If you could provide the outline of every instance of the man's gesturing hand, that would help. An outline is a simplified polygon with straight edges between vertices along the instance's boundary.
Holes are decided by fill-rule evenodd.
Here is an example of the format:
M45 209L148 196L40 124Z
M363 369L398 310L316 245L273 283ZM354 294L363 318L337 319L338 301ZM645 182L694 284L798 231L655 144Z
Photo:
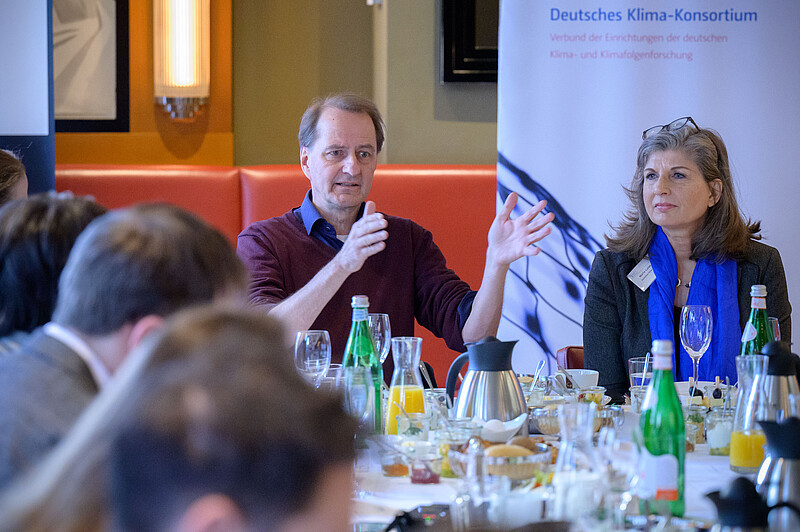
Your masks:
M551 229L548 225L554 218L553 212L537 218L535 217L546 207L546 201L542 200L523 214L514 219L509 218L517 200L517 193L511 193L500 211L497 215L489 231L488 237L489 245L486 259L493 260L495 264L506 266L515 260L523 256L534 256L541 250L534 245L550 233Z
M343 247L337 254L334 260L338 262L346 271L353 273L360 270L367 258L383 250L386 245L385 241L388 237L388 233L385 229L388 224L382 213L376 213L376 207L374 201L367 201L365 207L363 216L353 224Z

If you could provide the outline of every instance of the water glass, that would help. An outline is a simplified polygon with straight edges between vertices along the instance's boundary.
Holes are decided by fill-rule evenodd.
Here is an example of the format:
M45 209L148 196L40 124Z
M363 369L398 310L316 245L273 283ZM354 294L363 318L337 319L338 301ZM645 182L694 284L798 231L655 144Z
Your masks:
M344 368L343 372L344 390L344 400L345 410L361 424L366 424L374 410L374 395L375 391L371 372L369 367L361 366Z
M327 372L320 382L319 389L329 393L343 393L343 373L342 364L334 363L330 364Z
M606 519L612 519L614 530L623 530L626 526L626 517L629 504L632 500L638 480L639 466L639 448L631 442L618 437L619 432L612 428L604 427L599 431L597 446L598 454L604 474L603 506Z
M640 385L631 386L630 391L630 396L632 411L637 414L641 413L642 406L648 387Z
M653 364L653 356L647 357L635 357L628 360L630 383L631 387L636 386L647 386L652 378Z
M768 319L769 325L772 330L774 339L776 341L781 341L780 334L780 329L779 322L778 318L774 317L769 317Z
M445 388L437 388L433 389L424 389L425 411L431 414L430 430L437 430L444 422L439 420L442 418L448 419L449 415L449 410L448 406L450 402Z

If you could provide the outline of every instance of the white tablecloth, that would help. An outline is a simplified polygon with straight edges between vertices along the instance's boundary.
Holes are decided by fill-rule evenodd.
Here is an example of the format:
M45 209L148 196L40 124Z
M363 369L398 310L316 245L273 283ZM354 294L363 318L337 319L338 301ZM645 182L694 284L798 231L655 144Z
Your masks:
M366 471L357 471L356 476L358 488L364 492L354 503L354 521L359 522L390 522L398 512L412 509L420 505L440 503L449 504L451 498L455 492L457 480L442 478L440 484L420 485L411 484L409 477L388 478L382 475L375 457L367 454L361 457L361 467ZM686 455L685 482L685 516L710 521L716 519L716 511L712 503L703 495L707 492L727 487L737 474L730 470L728 456L709 456L707 444L697 445L695 451ZM638 422L638 417L627 411L622 433L623 438L630 438L630 431Z

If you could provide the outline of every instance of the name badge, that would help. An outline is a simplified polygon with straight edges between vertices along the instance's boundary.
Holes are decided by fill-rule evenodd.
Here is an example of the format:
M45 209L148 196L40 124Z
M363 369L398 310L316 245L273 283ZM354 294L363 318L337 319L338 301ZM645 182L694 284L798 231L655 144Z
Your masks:
M655 281L655 274L649 259L646 257L639 262L629 273L627 277L630 281L636 285L640 290L644 291Z

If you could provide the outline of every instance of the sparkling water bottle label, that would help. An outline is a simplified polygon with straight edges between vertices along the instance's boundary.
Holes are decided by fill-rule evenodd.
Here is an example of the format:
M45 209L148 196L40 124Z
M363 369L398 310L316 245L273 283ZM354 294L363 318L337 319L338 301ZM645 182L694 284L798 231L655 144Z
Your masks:
M644 449L642 457L638 491L640 498L664 501L676 501L678 497L678 481L679 465L677 457L671 454L653 455Z
M368 313L368 309L356 308L354 310L353 308L353 313L352 320L355 321L362 321L367 320Z
M747 342L752 340L756 338L757 333L756 329L752 323L748 322L745 327L743 333L741 342Z
M766 309L766 298L754 297L752 298L751 299L751 308L758 309Z

